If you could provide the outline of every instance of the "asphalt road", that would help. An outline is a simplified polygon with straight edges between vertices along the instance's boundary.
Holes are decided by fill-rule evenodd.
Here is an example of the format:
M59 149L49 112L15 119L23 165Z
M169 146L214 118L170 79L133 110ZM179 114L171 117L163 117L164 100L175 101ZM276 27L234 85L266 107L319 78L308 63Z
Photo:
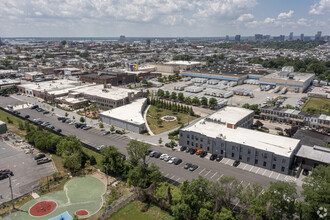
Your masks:
M31 154L25 154L23 150L18 147L13 147L4 142L0 141L0 169L8 169L12 170L15 175L11 177L14 197L15 198L32 191L32 187L37 185L37 182L40 178L48 176L55 172L55 167L54 169L53 163L48 163L40 165L37 165L36 162ZM11 197L10 195L9 180L8 178L6 179L0 180L0 192L4 198L0 200L0 204L9 201Z
M195 155L191 155L184 152L174 151L167 148L156 146L152 146L152 149L160 152L169 154L175 157L181 158L184 162L179 165L169 164L159 159L151 158L148 160L158 165L164 177L166 177L169 181L180 182L197 178L198 176L202 176L213 181L217 181L221 176L234 176L245 186L257 183L265 187L268 187L271 181L282 180L290 180L290 177L277 173L269 173L261 168L250 166L248 168L246 164L240 164L239 169L232 166L232 161L226 158L219 162L211 161L207 158L201 158ZM127 155L126 147L130 140L128 137L122 135L112 134L105 136L102 135L102 131L93 128L87 131L75 128L74 125L70 125L66 123L63 123L57 120L57 116L49 114L45 115L35 110L27 109L18 110L22 116L29 114L31 120L37 118L41 118L41 120L50 122L56 128L62 129L62 133L66 135L74 135L83 142L95 147L102 145L111 145L116 147L123 154ZM199 168L193 172L183 169L184 164L188 162L199 166ZM2 105L1 98L0 100L0 105ZM301 188L299 185L297 189Z

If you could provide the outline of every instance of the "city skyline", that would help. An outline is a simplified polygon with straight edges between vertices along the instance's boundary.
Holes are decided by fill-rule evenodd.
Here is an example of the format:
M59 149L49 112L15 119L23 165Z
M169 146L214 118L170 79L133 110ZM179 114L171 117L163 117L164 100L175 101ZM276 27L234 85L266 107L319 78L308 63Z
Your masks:
M322 35L329 35L330 25L330 0L319 0L315 1L299 0L286 1L282 0L273 1L257 0L233 0L199 1L182 0L178 1L167 0L121 1L100 1L92 0L80 1L76 0L72 1L61 0L51 1L45 1L31 0L22 2L17 0L9 1L0 0L0 36L5 37L115 37L122 35L137 37L209 37L234 36L238 34L242 36L254 36L254 34L264 34L275 36L283 35L288 36L292 31L294 36L298 36L302 33L306 36L314 36L317 31L322 31Z

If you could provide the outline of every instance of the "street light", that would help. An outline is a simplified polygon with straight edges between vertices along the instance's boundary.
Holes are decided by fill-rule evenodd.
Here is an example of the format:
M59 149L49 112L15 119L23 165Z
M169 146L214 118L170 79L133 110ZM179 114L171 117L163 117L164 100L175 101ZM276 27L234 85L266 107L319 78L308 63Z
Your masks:
M11 197L13 210L15 209L13 195L12 186L11 182L11 178L10 174L7 174L7 175L9 178L9 185L11 193Z

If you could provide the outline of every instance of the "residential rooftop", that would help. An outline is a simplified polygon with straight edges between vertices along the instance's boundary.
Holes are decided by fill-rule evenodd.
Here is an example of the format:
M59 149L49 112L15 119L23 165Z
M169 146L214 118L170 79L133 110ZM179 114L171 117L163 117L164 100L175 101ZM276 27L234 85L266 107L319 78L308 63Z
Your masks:
M330 162L330 149L328 148L323 147L314 145L313 147L302 145L298 152L297 152L296 156L300 157L305 158L311 159L317 161L321 161L321 162L329 164Z

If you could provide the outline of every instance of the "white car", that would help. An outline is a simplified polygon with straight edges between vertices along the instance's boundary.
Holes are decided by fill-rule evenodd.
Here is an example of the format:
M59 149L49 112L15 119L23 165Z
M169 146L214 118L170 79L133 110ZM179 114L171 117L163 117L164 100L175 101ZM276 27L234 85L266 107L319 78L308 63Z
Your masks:
M170 160L172 157L168 155L165 157L164 156L164 161L166 161L166 162Z
M101 145L97 147L97 150L100 150L104 148L106 146L103 145Z
M162 154L160 157L161 160L164 160L165 157L170 156L167 154Z
M176 158L174 157L173 157L167 162L170 164L172 164Z

